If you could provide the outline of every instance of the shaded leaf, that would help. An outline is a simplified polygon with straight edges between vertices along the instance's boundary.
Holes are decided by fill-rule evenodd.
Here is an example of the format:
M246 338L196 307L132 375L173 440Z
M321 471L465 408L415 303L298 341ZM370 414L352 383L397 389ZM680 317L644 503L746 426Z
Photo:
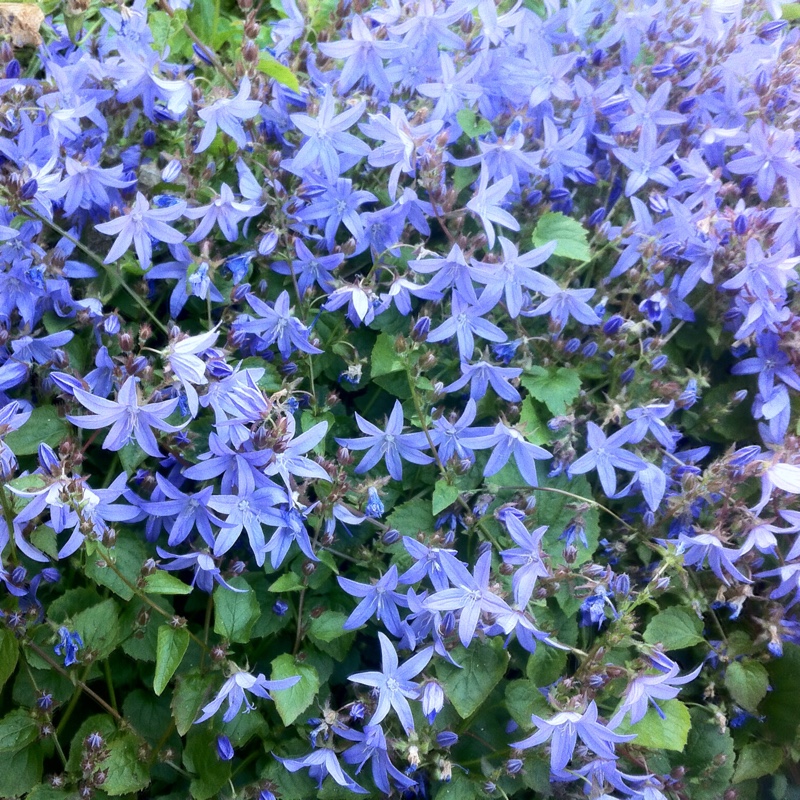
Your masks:
M769 687L769 678L765 667L757 661L749 661L733 662L728 666L725 676L725 685L735 702L749 712L755 713L760 702L766 695Z
M499 641L479 643L476 639L468 650L459 645L451 652L456 664L462 665L460 669L445 661L436 664L436 674L444 688L446 696L460 716L465 719L473 714L486 699L491 691L503 677L509 657Z
M68 429L65 421L59 417L54 406L41 405L33 409L29 418L20 428L7 434L4 439L5 443L17 456L36 454L41 443L45 443L56 449L67 435Z
M150 783L149 769L146 761L140 759L139 752L142 742L136 735L130 732L121 732L113 737L108 743L109 755L103 763L103 767L107 772L107 777L103 787L104 792L111 796L117 796L139 791L145 788Z

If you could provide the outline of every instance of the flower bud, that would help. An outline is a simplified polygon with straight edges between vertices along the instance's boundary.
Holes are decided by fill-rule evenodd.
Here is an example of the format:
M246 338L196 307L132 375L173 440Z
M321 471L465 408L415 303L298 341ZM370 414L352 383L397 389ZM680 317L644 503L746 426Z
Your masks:
M173 183L179 176L182 169L182 165L180 159L172 159L163 169L161 173L161 178L164 183Z
M448 748L453 746L458 743L459 737L455 732L446 730L438 733L436 738L437 744L441 747Z
M396 543L400 540L401 536L400 532L395 529L389 529L382 534L381 540L383 544L388 546L392 545Z
M522 770L523 766L523 760L515 758L513 759L509 759L506 763L505 767L507 775L513 775L517 774Z
M437 715L443 708L445 698L442 686L436 681L430 681L423 687L422 702L423 713L429 724L433 723Z
M229 761L233 759L234 755L234 750L229 738L224 735L218 735L216 745L217 756L222 761Z
M274 251L277 246L279 241L279 237L278 233L274 231L270 231L263 236L259 242L257 250L258 250L259 255L264 256L270 255Z
M41 443L38 448L38 461L44 473L52 477L59 475L61 471L61 464L60 460L51 447L45 443Z
M431 319L427 316L423 316L418 319L413 328L411 334L412 340L419 343L424 342L427 338L431 325Z
M244 61L253 64L259 60L260 55L258 45L252 40L247 40L243 45L242 50L242 54Z

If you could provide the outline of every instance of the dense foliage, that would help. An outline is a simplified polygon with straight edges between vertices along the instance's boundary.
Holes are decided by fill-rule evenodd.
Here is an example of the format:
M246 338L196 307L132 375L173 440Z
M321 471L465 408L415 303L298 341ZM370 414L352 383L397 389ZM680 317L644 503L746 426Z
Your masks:
M691 800L800 797L800 626L799 304L795 292L800 261L800 42L794 5L733 0L524 0L435 0L260 2L137 0L130 6L70 0L48 7L39 49L0 48L0 482L0 797L331 798L365 795L460 800L483 797Z

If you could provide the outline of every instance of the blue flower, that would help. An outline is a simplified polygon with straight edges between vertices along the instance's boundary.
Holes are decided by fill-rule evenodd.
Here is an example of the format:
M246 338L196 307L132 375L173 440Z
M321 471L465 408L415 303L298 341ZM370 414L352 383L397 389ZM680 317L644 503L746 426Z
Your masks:
M551 741L550 765L552 771L559 771L564 769L573 756L578 737L589 750L602 758L615 759L614 744L635 740L636 736L617 734L604 725L598 722L598 712L595 702L591 701L583 714L572 711L562 711L547 720L532 714L531 720L540 729L526 739L512 744L515 748L526 749Z
M77 631L70 632L68 628L63 626L58 629L59 642L54 648L55 655L64 656L64 666L67 667L78 663L77 651L85 646Z
M245 148L247 141L242 122L253 118L258 114L261 107L261 101L249 99L251 87L249 77L243 76L238 94L234 98L222 99L218 100L211 105L198 111L198 116L206 123L199 142L194 153L200 153L207 149L214 140L218 127L230 136L235 142L239 149Z
M74 389L74 397L93 414L86 416L66 416L70 422L80 428L94 430L112 426L103 443L103 448L114 451L121 450L133 437L145 453L157 458L162 457L151 427L166 432L176 432L186 425L176 426L164 421L178 406L178 397L154 403L141 404L137 386L138 379L130 375L125 381L118 393L116 402L95 396L79 388Z
M428 447L428 442L423 432L402 434L403 422L403 411L400 402L396 401L386 426L386 430L382 431L357 413L355 415L358 427L366 436L356 439L336 439L338 444L352 450L368 450L355 470L358 475L369 470L384 458L390 475L396 480L402 480L402 460L421 465L432 463L433 459L419 451Z
M201 716L195 721L195 725L201 723L211 718L227 699L228 708L223 716L223 722L228 723L234 719L244 704L246 713L256 707L248 700L246 692L261 698L270 699L269 691L278 691L287 689L293 686L301 680L300 676L295 676L279 680L267 680L263 674L254 675L242 670L236 670L224 683L217 695L212 701L202 708Z
M385 634L378 632L382 656L382 671L356 673L348 677L350 681L372 687L378 691L378 702L370 722L371 726L380 723L389 713L390 708L394 709L407 734L414 732L414 723L408 699L418 699L420 695L420 686L411 680L426 667L433 653L433 648L429 647L416 654L400 666L395 649Z
M183 200L164 208L151 208L149 202L141 192L137 192L136 199L128 214L95 226L99 232L109 235L116 235L117 239L103 262L109 264L118 260L129 248L133 242L142 270L148 270L151 264L153 240L170 244L177 244L184 241L185 236L165 223L181 218L186 210L186 204Z
M339 585L351 596L363 598L342 626L346 630L354 630L362 626L374 616L385 625L388 631L399 638L404 632L397 607L407 608L407 601L403 594L396 591L398 583L397 567L393 565L376 583L364 585L343 577L337 577Z

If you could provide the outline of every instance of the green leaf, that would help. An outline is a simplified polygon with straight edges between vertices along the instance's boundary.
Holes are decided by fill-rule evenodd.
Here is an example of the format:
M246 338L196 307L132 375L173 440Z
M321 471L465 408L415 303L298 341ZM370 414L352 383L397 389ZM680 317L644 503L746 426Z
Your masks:
M526 730L531 727L531 716L535 714L547 718L553 713L547 701L537 687L535 683L530 680L521 679L508 682L505 686L505 705L513 720L521 727Z
M342 627L347 618L346 614L336 611L327 611L316 618L311 618L308 631L311 641L322 651L338 661L343 661L351 651L355 633L351 631L346 631Z
M387 519L389 526L398 530L401 534L413 537L419 532L430 533L434 532L434 518L430 507L423 503L414 501L405 503L395 508Z
M559 538L571 522L576 519L582 523L588 547L578 546L578 552L573 566L578 566L590 560L597 547L600 533L598 510L592 506L579 510L582 504L581 500L559 492L566 492L579 497L591 498L591 490L585 476L575 476L571 481L562 475L554 479L548 478L540 478L540 486L544 489L560 490L535 492L537 503L526 525L531 530L539 526L547 525L548 529L542 541L543 550L557 563L563 563L564 541ZM575 593L567 592L562 598L572 603L576 601ZM573 613L573 609L567 610L560 594L559 603L568 615ZM557 639L566 643L558 631L554 631Z
M21 797L32 789L41 781L43 768L43 754L41 745L34 745L14 755L11 761L7 761L5 757L0 757L4 768L0 768L0 797L7 798Z
M134 731L152 746L156 746L164 736L171 740L170 745L177 740L177 734L171 734L172 718L168 700L166 696L158 697L149 689L137 689L127 694L124 699L121 711L123 717L130 726L130 730Z
M338 566L334 557L328 550L320 550L318 553L318 557L321 564L323 564L335 574L338 575L339 571Z
M580 394L581 386L580 376L576 370L563 367L557 369L531 366L520 379L520 383L524 386L533 398L545 404L553 415L560 416L565 414L568 407Z
M535 407L531 396L526 396L523 401L520 411L520 423L524 426L523 430L526 440L537 445L544 445L550 441L551 435L545 424L539 415Z
M195 0L188 12L188 22L194 32L202 43L213 50L213 45L219 19L219 4L214 0Z
M370 367L372 378L378 377L396 372L405 372L405 364L396 351L396 337L382 331L378 336L373 347L370 360Z
M123 636L119 621L120 611L119 607L113 599L108 599L74 616L73 622L74 628L80 635L86 649L90 649L96 652L95 660L102 660L108 657L122 640ZM81 651L78 654L79 661Z
M195 720L200 716L200 710L210 694L212 684L218 678L210 674L203 675L198 671L194 670L179 677L177 686L174 692L171 705L177 731L180 736L184 736L191 730Z
M678 608L669 608L654 617L647 626L644 635L644 640L649 644L662 644L666 651L681 649L690 647L703 641L702 633L702 621L695 615Z
M152 11L148 17L148 24L153 36L153 44L158 53L162 53L167 46L170 46L174 54L173 42L176 35L183 30L182 28L183 24L186 20L186 12L181 9L173 12L172 17L163 11Z
M454 660L461 668L454 666L448 662L442 661L436 665L436 673L444 688L446 696L460 716L465 719L473 714L486 699L491 691L504 676L509 657L500 642L473 642L468 650L459 645L451 653Z
M14 672L18 659L18 645L15 637L12 632L5 628L0 628L0 692L5 683Z
M471 184L479 177L475 169L468 167L456 167L454 171L453 184L456 194L460 193L465 188Z
M108 744L109 756L103 763L103 767L107 772L107 778L102 788L104 792L110 796L117 796L137 792L143 789L149 784L150 780L148 765L145 760L140 759L139 752L142 742L136 735L130 732L122 732L112 737Z
M284 654L271 661L272 668L271 679L278 680L300 675L301 680L293 686L284 690L277 690L271 693L277 710L283 722L287 726L293 723L312 703L320 687L319 677L314 667L304 663L297 663L291 655Z
M432 501L432 509L433 515L437 515L457 501L460 494L460 490L457 486L451 485L442 480L438 480L435 485Z
M40 405L32 411L29 418L22 427L7 434L4 441L17 456L36 454L41 443L45 443L55 448L65 439L68 430L65 421L59 417L54 407L47 405Z
M719 726L707 709L696 708L691 711L692 726L681 764L686 766L684 781L686 785L686 796L692 800L719 800L728 788L733 774L735 757L733 740L728 730L720 731Z
M232 578L229 582L234 588L246 590L242 592L233 592L223 586L219 586L214 590L213 597L215 615L214 624L214 632L224 637L231 642L248 643L253 626L261 614L261 609L254 592L247 582L240 576Z
M118 538L115 547L110 549L104 547L100 543L96 543L94 555L88 557L84 573L96 583L106 587L126 601L130 601L134 597L134 592L128 584L107 564L111 562L130 584L135 585L140 575L142 566L147 557L147 551L143 543L129 534L121 534Z
M480 136L487 134L493 130L492 125L489 121L478 115L474 110L467 108L462 108L457 114L457 121L464 132L470 139L474 139Z
M457 770L453 770L452 778L448 781L439 783L439 787L434 796L434 800L472 800L478 796L478 786L472 781L458 772Z
M567 654L564 650L540 644L529 658L526 669L526 674L536 687L543 687L548 686L557 680L564 672L567 661Z
M670 700L658 703L666 718L661 717L655 708L649 708L643 719L631 727L626 719L615 732L624 734L633 733L638 737L632 743L638 746L655 750L674 750L680 752L684 750L692 722L687 708L680 700Z
M746 744L739 754L733 779L733 783L738 783L776 773L782 764L783 756L779 748L760 742Z
M180 664L188 648L190 637L187 628L176 628L166 624L159 627L158 633L156 663L153 687L156 695L160 695L164 690Z
M170 573L163 570L159 570L146 576L144 580L144 591L149 594L164 595L185 595L191 593L192 587L184 583L175 576Z
M782 6L781 9L781 14L782 18L791 21L800 19L800 2L793 2Z
M338 4L338 0L309 0L307 7L308 11L307 17L310 21L310 26L313 31L318 32L323 29L328 29L332 21L335 17Z
M584 227L577 221L558 212L550 212L545 214L539 219L533 234L533 243L535 247L541 247L555 240L557 244L554 254L569 259L581 261L589 261L591 254L587 237L588 233Z
M773 740L783 743L789 743L795 739L800 721L800 694L797 690L797 677L800 673L800 647L789 643L785 643L783 657L772 659L768 664L768 673L772 689L761 705L761 710L767 715L769 728Z
M195 729L190 733L183 755L184 766L197 777L193 777L188 795L193 800L207 800L218 795L223 786L227 784L230 774L231 762L221 761L216 754L216 735L213 730L206 728L201 730Z
M769 677L764 666L758 662L750 660L750 661L733 662L728 666L725 676L725 684L734 701L743 708L751 713L755 713L760 702L766 696L769 685Z
M131 441L124 445L118 452L121 465L130 478L137 469L146 459L147 455L135 441Z
M267 53L261 52L258 63L258 69L281 84L296 92L299 91L299 83L297 78L290 68L282 64Z
M0 755L0 762L7 760L9 754L13 754L37 740L39 731L38 725L28 712L19 709L11 712L0 721Z
M313 638L327 643L352 633L343 629L344 622L348 619L347 615L341 612L333 611L325 611L318 617L310 619L309 632Z
M268 591L274 593L279 593L293 591L299 591L303 589L304 585L298 576L293 571L282 575L268 587Z

